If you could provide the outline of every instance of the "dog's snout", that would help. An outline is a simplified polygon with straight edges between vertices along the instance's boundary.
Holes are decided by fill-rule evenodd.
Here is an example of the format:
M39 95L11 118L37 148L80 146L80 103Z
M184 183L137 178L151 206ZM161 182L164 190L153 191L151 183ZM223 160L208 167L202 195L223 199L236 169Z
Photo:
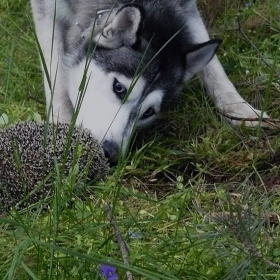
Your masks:
M119 151L119 147L116 143L112 141L107 141L107 140L103 143L102 147L104 151L106 159L107 157L110 164L116 164L118 159Z

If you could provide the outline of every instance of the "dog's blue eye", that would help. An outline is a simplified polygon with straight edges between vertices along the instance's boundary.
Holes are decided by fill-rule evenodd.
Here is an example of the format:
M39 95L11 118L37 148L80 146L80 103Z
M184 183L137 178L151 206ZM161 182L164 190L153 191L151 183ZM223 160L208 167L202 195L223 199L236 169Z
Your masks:
M113 86L113 90L116 95L122 100L125 96L127 92L127 91L126 87L122 84L115 78L114 81Z
M145 119L150 117L154 115L155 113L155 111L153 107L151 107L145 111L142 116L142 119Z

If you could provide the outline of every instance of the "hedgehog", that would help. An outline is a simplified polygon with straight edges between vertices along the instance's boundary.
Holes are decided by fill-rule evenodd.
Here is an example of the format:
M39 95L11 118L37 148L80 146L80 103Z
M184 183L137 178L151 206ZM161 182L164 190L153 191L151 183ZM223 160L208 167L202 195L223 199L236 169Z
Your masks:
M55 179L55 173L59 171L64 178L68 176L74 166L78 166L79 174L88 180L101 179L106 175L109 169L109 165L99 142L93 136L89 130L78 127L71 127L69 124L63 123L45 125L41 123L33 122L19 122L0 131L0 214L5 213L14 207L19 210L38 202L42 199L48 197L52 192L53 183ZM45 132L47 126L47 133Z

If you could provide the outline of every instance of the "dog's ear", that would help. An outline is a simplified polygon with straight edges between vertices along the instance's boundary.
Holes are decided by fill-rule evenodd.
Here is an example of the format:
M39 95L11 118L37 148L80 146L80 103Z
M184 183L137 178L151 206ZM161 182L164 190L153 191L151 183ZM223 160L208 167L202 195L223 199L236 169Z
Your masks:
M195 45L189 50L188 51L186 57L186 66L185 81L189 80L193 75L201 71L210 61L213 57L217 51L222 41L219 39L213 39L203 43Z
M144 16L143 7L136 5L126 5L117 11L112 19L109 23L105 24L105 26L98 34L94 34L94 40L97 45L107 48L112 49L118 48L122 46L132 46L137 41L137 37L143 21Z

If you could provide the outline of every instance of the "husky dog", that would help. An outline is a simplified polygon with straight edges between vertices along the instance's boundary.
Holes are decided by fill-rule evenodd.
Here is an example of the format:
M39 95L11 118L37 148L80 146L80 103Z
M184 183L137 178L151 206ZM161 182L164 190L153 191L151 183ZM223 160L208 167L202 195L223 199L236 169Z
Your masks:
M170 102L181 89L183 84L195 74L199 75L210 97L221 112L234 117L249 118L268 117L265 113L255 109L240 96L228 78L215 54L221 42L217 39L210 39L199 13L195 0L52 0L31 0L32 8L38 40L44 57L44 80L47 106L53 122L59 121L70 122L74 112L78 111L76 122L91 130L96 138L101 141L106 154L111 162L116 161L119 153L125 151L133 129L151 123ZM256 126L260 122L246 121L247 126ZM229 118L226 120L234 125L240 122Z

